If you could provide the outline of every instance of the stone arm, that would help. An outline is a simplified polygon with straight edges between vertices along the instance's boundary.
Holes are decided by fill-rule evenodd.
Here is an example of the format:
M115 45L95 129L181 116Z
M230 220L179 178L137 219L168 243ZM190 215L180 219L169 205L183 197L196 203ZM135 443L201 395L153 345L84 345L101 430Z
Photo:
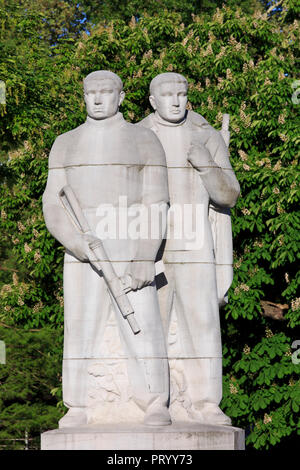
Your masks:
M211 128L211 130L207 130L195 131L191 146L189 150L188 160L199 172L203 183L209 195L211 201L214 206L232 208L235 204L240 192L240 187L230 163L229 158L229 153L226 145L220 133Z
M214 241L218 300L220 307L224 306L228 301L227 293L233 278L233 270L232 265L233 259L232 236L230 210L235 204L240 192L240 187L230 163L228 149L222 136L219 132L213 129L209 124L205 124L202 129L198 130L196 138L191 146L190 153L188 158L190 162L200 173L201 178L210 198L209 218L212 229L212 233Z
M154 164L152 165L150 161L144 167L142 171L143 175L143 188L144 192L143 197L143 205L148 209L149 219L149 225L148 229L149 239L140 239L138 253L143 254L147 254L147 258L154 262L161 243L165 236L167 227L167 216L169 205L168 178L167 169L164 152L159 142L157 148L153 148L153 150L161 154L160 163Z
M136 254L129 272L136 281L133 288L140 288L153 282L155 275L155 268L154 263L159 249L166 234L167 226L167 216L169 205L168 176L165 154L162 146L155 134L151 130L143 129L145 139L142 144L141 151L145 160L141 170L141 177L143 189L141 202L144 209L141 216L141 222L143 226L148 228L144 233L137 241L137 245Z
M43 212L46 225L50 233L69 251L76 256L79 260L84 261L88 260L86 253L88 253L88 245L81 234L72 222L63 207L59 198L59 192L67 183L65 171L63 166L64 154L64 143L61 135L55 141L52 147L49 158L49 166L47 184L42 198L43 206Z

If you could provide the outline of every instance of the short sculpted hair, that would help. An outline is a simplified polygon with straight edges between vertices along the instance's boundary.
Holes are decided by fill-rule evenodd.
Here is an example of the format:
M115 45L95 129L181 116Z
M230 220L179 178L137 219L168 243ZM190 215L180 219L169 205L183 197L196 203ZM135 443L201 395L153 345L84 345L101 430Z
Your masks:
M119 92L123 91L123 85L122 81L119 76L114 73L110 71L102 70L98 70L100 71L94 71L87 75L83 81L84 91L86 91L86 86L88 82L92 81L96 81L100 80L109 79L113 81Z
M160 86L161 84L166 83L174 82L178 83L182 83L186 85L186 88L188 88L188 83L184 76L180 74L172 72L167 72L169 73L164 73L160 74L153 78L150 84L150 95L154 94L156 88Z

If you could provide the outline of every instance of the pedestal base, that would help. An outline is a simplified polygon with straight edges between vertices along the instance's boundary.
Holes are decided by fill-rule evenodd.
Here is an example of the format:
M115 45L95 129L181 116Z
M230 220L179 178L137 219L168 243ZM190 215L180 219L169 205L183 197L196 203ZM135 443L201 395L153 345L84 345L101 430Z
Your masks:
M238 428L227 426L219 426L200 424L191 422L183 423L178 422L169 426L161 427L149 427L141 424L99 425L93 425L83 426L79 428L65 428L44 432L41 436L41 449L44 450L245 450L245 440L244 431Z

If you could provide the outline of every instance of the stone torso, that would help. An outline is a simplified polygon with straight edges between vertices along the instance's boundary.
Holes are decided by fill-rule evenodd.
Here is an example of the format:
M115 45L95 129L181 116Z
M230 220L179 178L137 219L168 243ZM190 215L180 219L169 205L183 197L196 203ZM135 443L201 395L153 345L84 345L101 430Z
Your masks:
M156 133L165 150L168 172L170 199L172 204L192 204L201 203L208 207L209 196L201 180L199 173L193 169L187 160L187 154L191 143L192 129L186 122L178 126L170 126L162 125L157 121L155 128Z
M155 115L151 115L140 123L153 130L159 139L165 151L168 170L168 178L171 208L174 207L174 216L169 217L169 238L167 241L165 252L165 261L182 261L187 260L205 262L214 262L213 240L210 223L208 218L209 196L202 182L200 174L191 166L187 159L193 132L197 131L191 123L186 121L178 125L162 123ZM178 226L175 226L177 220L178 225L178 214L179 206L181 208L182 220L181 218L182 233L183 237L179 240L174 232L178 233ZM189 227L190 223L200 242L195 245L188 239ZM192 215L190 222L189 210Z
M63 163L66 173L67 182L73 189L78 198L80 204L83 209L96 209L102 204L110 204L117 208L119 202L119 197L126 195L128 199L128 205L141 202L142 192L142 183L139 170L144 167L143 155L140 150L138 142L134 135L134 128L119 117L109 123L105 121L98 123L87 122L75 130L70 132L66 143ZM83 181L88 183L83 185Z
M54 161L51 165L51 169L59 169L65 172L65 184L70 185L75 194L92 231L103 240L108 256L112 259L133 259L137 246L136 240L128 237L127 229L119 226L120 220L125 218L128 226L135 214L130 214L130 210L134 205L155 203L155 195L159 196L160 175L162 167L166 170L165 159L162 160L163 150L152 131L140 128L126 122L120 112L111 118L99 121L88 118L85 123L73 130L58 137L59 151L56 151ZM167 177L166 179L166 196L167 194ZM110 224L107 230L106 221ZM156 189L156 181L159 187Z

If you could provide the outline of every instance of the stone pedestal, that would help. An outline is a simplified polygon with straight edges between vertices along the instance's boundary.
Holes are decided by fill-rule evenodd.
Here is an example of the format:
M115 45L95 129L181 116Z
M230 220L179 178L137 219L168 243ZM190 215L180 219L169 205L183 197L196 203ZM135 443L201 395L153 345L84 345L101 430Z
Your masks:
M238 428L226 426L218 426L193 423L181 423L177 422L170 426L160 427L150 427L139 424L117 424L93 425L83 426L79 428L65 428L44 432L41 436L41 449L44 450L245 450L245 440L244 431Z

